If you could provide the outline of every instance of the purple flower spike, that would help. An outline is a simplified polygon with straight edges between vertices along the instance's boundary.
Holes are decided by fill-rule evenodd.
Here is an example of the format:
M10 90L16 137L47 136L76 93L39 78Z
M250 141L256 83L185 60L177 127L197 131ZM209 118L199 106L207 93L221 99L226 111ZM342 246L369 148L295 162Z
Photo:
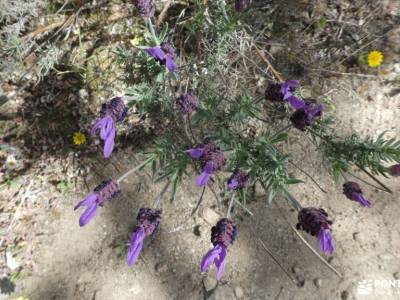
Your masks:
M295 80L289 80L281 84L281 92L283 95L283 99L285 100L289 98L289 97L293 95L293 92L295 92L299 85L299 81Z
M343 192L348 199L358 202L363 206L366 207L372 207L372 205L369 200L365 199L362 193L361 187L355 182L350 181L343 184Z
M86 198L79 202L74 208L74 211L82 206L87 207L79 219L79 223L81 227L86 225L95 215L98 207L103 205L107 202L118 196L120 194L120 190L119 186L117 182L112 180L102 181L102 183L94 189L93 193L89 194Z
M242 189L248 184L250 177L247 173L238 169L236 169L229 179L228 182L228 189L233 190L240 190Z
M283 83L272 83L267 87L266 92L266 99L275 102L288 102L295 109L299 109L305 106L305 102L293 94L299 86L299 82L295 80L289 80Z
M134 4L139 13L140 16L145 17L153 17L155 12L155 9L154 0L134 0Z
M199 98L192 92L190 92L182 95L176 99L176 104L179 110L184 114L189 116L193 114L194 112L198 110L199 106Z
M295 92L299 85L299 81L295 80L289 80L281 84L281 92L283 96L283 100L290 103L291 106L295 109L299 109L305 106L305 102L292 94Z
M135 264L138 258L143 247L144 239L146 237L154 234L158 228L160 222L161 216L161 212L162 211L148 208L140 208L139 212L137 216L137 225L135 229L131 235L130 245L127 256L127 262L130 267Z
M322 114L324 107L322 104L317 105L311 104L313 103L309 101L311 100L307 100L302 108L297 109L292 115L290 119L294 127L302 131L305 131L306 127L307 127L311 126L313 122L316 117L320 117Z
M225 266L227 251L228 246L233 243L236 237L237 232L236 227L231 219L224 218L219 220L216 225L212 227L211 232L211 242L213 243L214 247L206 253L201 262L200 267L200 272L206 272L211 266L214 261L217 270L216 274L217 280L221 279L223 275Z
M123 121L127 115L127 109L121 97L116 97L103 104L100 113L100 118L96 122L94 126L91 131L92 136L96 134L97 130L100 130L100 137L104 142L103 156L106 158L110 157L114 147L114 141L116 133L116 124Z
M389 168L389 172L392 176L396 177L400 176L400 164L395 164L397 165L394 165L390 167Z
M214 173L222 169L223 166L225 165L226 159L222 151L219 150L219 149L211 139L205 139L204 143L198 145L194 148L184 151L188 154L194 159L199 159L201 164L202 173L197 177L196 182L197 186L202 187L207 185L209 180Z
M333 239L330 227L332 223L328 218L328 214L322 208L318 209L319 208L308 207L310 208L302 208L298 215L298 222L296 226L297 229L301 229L312 235L317 237L319 242L320 250L327 253L332 254L334 250L333 243Z
M146 49L146 52L151 56L157 61L160 63L165 65L170 72L174 72L176 68L174 60L175 60L176 56L176 52L174 48L171 44L167 43L160 43L162 44L158 47L153 47Z
M236 0L235 3L235 10L238 12L240 12L246 9L252 1L253 0Z

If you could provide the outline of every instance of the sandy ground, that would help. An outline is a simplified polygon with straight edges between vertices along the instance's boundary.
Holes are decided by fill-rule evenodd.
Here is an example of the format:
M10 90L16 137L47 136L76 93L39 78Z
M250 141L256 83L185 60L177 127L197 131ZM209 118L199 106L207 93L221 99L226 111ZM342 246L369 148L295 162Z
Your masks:
M400 299L400 288L375 287L367 294L360 294L358 282L364 280L389 280L400 279L399 179L383 180L395 192L391 195L366 186L363 193L375 203L373 209L366 209L346 199L341 193L341 186L333 181L315 150L302 133L292 132L290 142L285 146L287 151L295 151L294 160L323 186L327 193L323 193L306 177L298 171L292 170L294 175L306 182L291 189L293 193L305 206L323 206L334 221L333 230L335 238L336 251L328 260L344 276L341 280L310 252L289 227L289 223L295 225L297 220L296 214L282 198L277 201L280 209L275 205L267 208L265 195L257 191L248 206L255 216L246 215L238 206L232 215L238 226L238 240L230 247L225 276L217 285L213 269L206 275L200 274L199 263L203 255L210 247L210 234L212 215L203 211L208 208L223 214L225 208L218 209L215 196L208 190L198 213L194 217L188 218L199 198L201 190L194 185L194 177L187 181L173 204L165 199L162 205L163 215L161 228L154 238L147 241L139 261L132 269L125 264L124 251L139 208L150 206L164 184L152 185L144 173L138 173L122 183L123 195L105 206L88 226L81 228L77 225L80 212L74 212L73 207L87 192L81 190L56 199L61 204L54 208L44 211L32 230L38 232L33 258L36 264L34 274L17 280L16 291L11 296L1 295L0 300L23 295L31 300L58 299L294 299ZM399 115L399 98L386 96L375 78L363 84L371 87L367 94L358 80L333 81L329 88L343 132L356 131L363 134L377 135L387 128L393 131L388 134L400 137L400 130L397 126ZM102 172L100 164L97 171L102 178L94 174L87 181L92 188L102 179L119 176L114 167L108 163ZM112 159L121 169L127 169L129 164L134 165L131 151L121 150ZM296 282L291 281L266 252L260 243L260 238ZM316 248L316 240L302 232L305 238ZM47 189L44 184L37 189Z

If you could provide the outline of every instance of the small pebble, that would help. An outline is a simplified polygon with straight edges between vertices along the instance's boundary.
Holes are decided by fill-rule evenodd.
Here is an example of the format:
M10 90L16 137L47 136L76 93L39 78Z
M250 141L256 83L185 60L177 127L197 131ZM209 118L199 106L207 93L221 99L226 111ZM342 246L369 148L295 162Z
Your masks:
M235 296L239 299L243 298L244 297L244 293L242 288L240 286L236 286L234 290Z
M320 288L322 285L322 280L319 278L315 278L313 281L314 285L318 288Z
M342 300L346 300L349 299L349 292L346 290L345 290L341 292L341 298Z
M215 274L211 274L209 275L203 279L203 282L205 290L208 292L212 291L217 285L217 281L215 277Z

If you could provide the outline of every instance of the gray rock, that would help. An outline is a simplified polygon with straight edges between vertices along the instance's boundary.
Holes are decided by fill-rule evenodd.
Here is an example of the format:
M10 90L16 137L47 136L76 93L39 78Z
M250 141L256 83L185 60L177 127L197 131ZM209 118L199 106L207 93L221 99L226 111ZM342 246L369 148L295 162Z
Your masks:
M244 293L243 289L239 286L236 286L234 290L235 296L239 299L240 299L244 297Z
M314 285L318 288L320 288L322 285L322 280L319 278L315 278L313 281Z
M215 225L221 217L216 211L210 208L206 207L199 210L199 216L204 219L207 223L211 225Z
M295 275L296 280L299 287L303 287L304 286L306 281L305 277L304 272L303 270L296 266L294 266L293 265L292 270Z
M204 287L207 292L209 292L213 290L217 285L217 281L215 277L215 274L206 275L208 276L203 279L203 281Z
M193 233L197 236L200 237L202 232L200 228L201 228L201 225L195 225L193 229Z
M230 300L235 299L235 297L233 289L226 285L222 286L218 286L212 294L208 299L211 300Z
M11 269L12 270L14 270L20 267L21 266L21 262L16 259L11 253L7 251L6 254L6 261L7 267Z
M341 292L341 298L342 300L346 300L349 299L350 294L349 293L347 290L345 290Z
M160 273L163 273L167 271L168 269L168 267L166 263L164 262L160 262L155 265L155 270Z

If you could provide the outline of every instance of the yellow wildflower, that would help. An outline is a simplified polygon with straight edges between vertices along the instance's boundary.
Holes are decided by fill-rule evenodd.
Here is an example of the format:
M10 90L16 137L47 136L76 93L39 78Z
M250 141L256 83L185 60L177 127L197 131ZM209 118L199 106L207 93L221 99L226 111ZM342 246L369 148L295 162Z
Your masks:
M383 61L383 56L382 52L378 51L371 51L368 55L368 65L373 68L377 67L381 65Z
M81 145L86 143L86 137L83 133L79 132L75 132L73 136L73 143L76 145Z
M18 297L13 300L30 300L28 298L21 296Z
M131 45L136 47L137 46L141 44L142 44L143 40L144 41L143 37L139 36L136 37L131 40L130 41Z

